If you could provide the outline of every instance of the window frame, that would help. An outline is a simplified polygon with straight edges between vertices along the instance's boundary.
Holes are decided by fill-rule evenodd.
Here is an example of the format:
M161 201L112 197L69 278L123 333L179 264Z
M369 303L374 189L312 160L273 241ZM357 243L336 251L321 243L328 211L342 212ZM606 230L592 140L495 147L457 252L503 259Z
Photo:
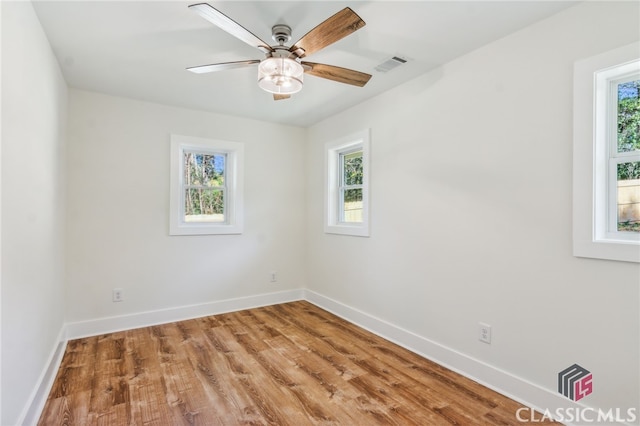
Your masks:
M613 88L626 76L640 72L640 43L635 43L576 62L574 66L574 130L573 155L573 256L633 262L640 262L640 233L621 231L617 231L617 163L627 161L637 154L617 153L617 93L612 93Z
M325 196L324 233L365 237L370 237L370 210L369 206L370 196L369 184L370 180L370 130L366 129L325 144ZM345 222L342 208L344 204L341 195L344 188L342 184L342 172L341 155L362 151L363 180L361 185L356 185L362 188L362 222Z
M241 234L243 230L243 196L244 144L237 142L210 139L171 134L170 179L170 218L169 235L208 235ZM188 185L184 181L184 156L187 152L202 154L221 154L226 156L225 162L224 197L224 222L200 222L196 221L188 222L184 220L185 194Z

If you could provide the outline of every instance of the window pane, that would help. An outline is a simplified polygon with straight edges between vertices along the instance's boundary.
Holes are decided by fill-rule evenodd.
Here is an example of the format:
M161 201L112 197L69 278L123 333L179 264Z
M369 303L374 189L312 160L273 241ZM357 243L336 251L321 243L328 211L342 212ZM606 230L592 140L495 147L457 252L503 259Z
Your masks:
M191 185L217 187L224 186L224 175L226 154L207 154L201 153L185 152L184 157L184 185Z
M355 152L341 155L343 172L343 185L361 185L363 181L363 171L362 158L363 154L362 151Z
M342 222L362 222L363 218L363 192L361 188L359 189L348 189L343 192L343 201Z
M224 191L217 189L196 189L193 188L185 190L185 210L184 222L225 222L224 209Z
M636 80L618 85L618 105L617 132L618 152L640 151L640 80Z
M617 195L618 225L618 231L625 231L640 232L640 161L621 163L617 165Z

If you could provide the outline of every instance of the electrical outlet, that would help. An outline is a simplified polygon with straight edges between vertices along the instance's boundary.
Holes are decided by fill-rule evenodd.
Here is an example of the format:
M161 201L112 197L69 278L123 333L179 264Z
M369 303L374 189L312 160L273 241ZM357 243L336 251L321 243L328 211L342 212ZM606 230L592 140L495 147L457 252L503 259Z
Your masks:
M120 302L124 300L123 297L123 289L121 288L114 288L112 294L112 301L115 302Z
M272 271L270 274L270 282L277 282L277 273L276 271Z
M483 323L479 323L478 325L479 335L479 340L485 343L490 344L491 342L491 326L487 324Z

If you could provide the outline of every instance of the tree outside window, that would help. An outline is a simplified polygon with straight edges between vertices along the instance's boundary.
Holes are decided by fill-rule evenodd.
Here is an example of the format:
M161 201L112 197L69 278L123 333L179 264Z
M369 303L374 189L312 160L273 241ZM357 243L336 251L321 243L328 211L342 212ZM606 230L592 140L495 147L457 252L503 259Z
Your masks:
M225 222L225 172L226 154L213 154L184 151L184 202L184 222Z

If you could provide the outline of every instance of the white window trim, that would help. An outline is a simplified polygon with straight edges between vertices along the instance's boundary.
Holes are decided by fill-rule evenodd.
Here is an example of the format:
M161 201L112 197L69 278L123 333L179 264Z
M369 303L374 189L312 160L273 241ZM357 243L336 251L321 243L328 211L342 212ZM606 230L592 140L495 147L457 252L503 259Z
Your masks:
M370 130L367 129L325 144L325 214L324 233L368 237L370 234L369 205L370 193L369 189L370 173ZM363 181L362 185L363 205L363 221L359 223L345 222L340 221L339 207L340 203L339 198L340 170L339 159L341 153L351 151L362 148L363 156L362 162L363 168Z
M611 76L606 70L615 67L620 71L619 65L637 61L640 50L640 43L634 43L576 62L574 69L574 130L573 155L573 256L633 262L640 262L640 235L618 232L609 232L609 207L611 203L607 196L611 192L607 185L614 175L610 173L607 127L602 124L608 120L605 106L595 101L609 96L607 85L603 84L603 79L610 80Z
M225 141L178 135L171 135L170 186L170 235L205 235L228 234L241 234L243 230L243 200L244 184L243 180L244 160L244 144L237 142ZM197 222L184 222L184 191L182 191L184 174L184 165L182 160L184 151L192 151L214 153L223 153L227 154L225 165L226 190L225 197L225 223Z

